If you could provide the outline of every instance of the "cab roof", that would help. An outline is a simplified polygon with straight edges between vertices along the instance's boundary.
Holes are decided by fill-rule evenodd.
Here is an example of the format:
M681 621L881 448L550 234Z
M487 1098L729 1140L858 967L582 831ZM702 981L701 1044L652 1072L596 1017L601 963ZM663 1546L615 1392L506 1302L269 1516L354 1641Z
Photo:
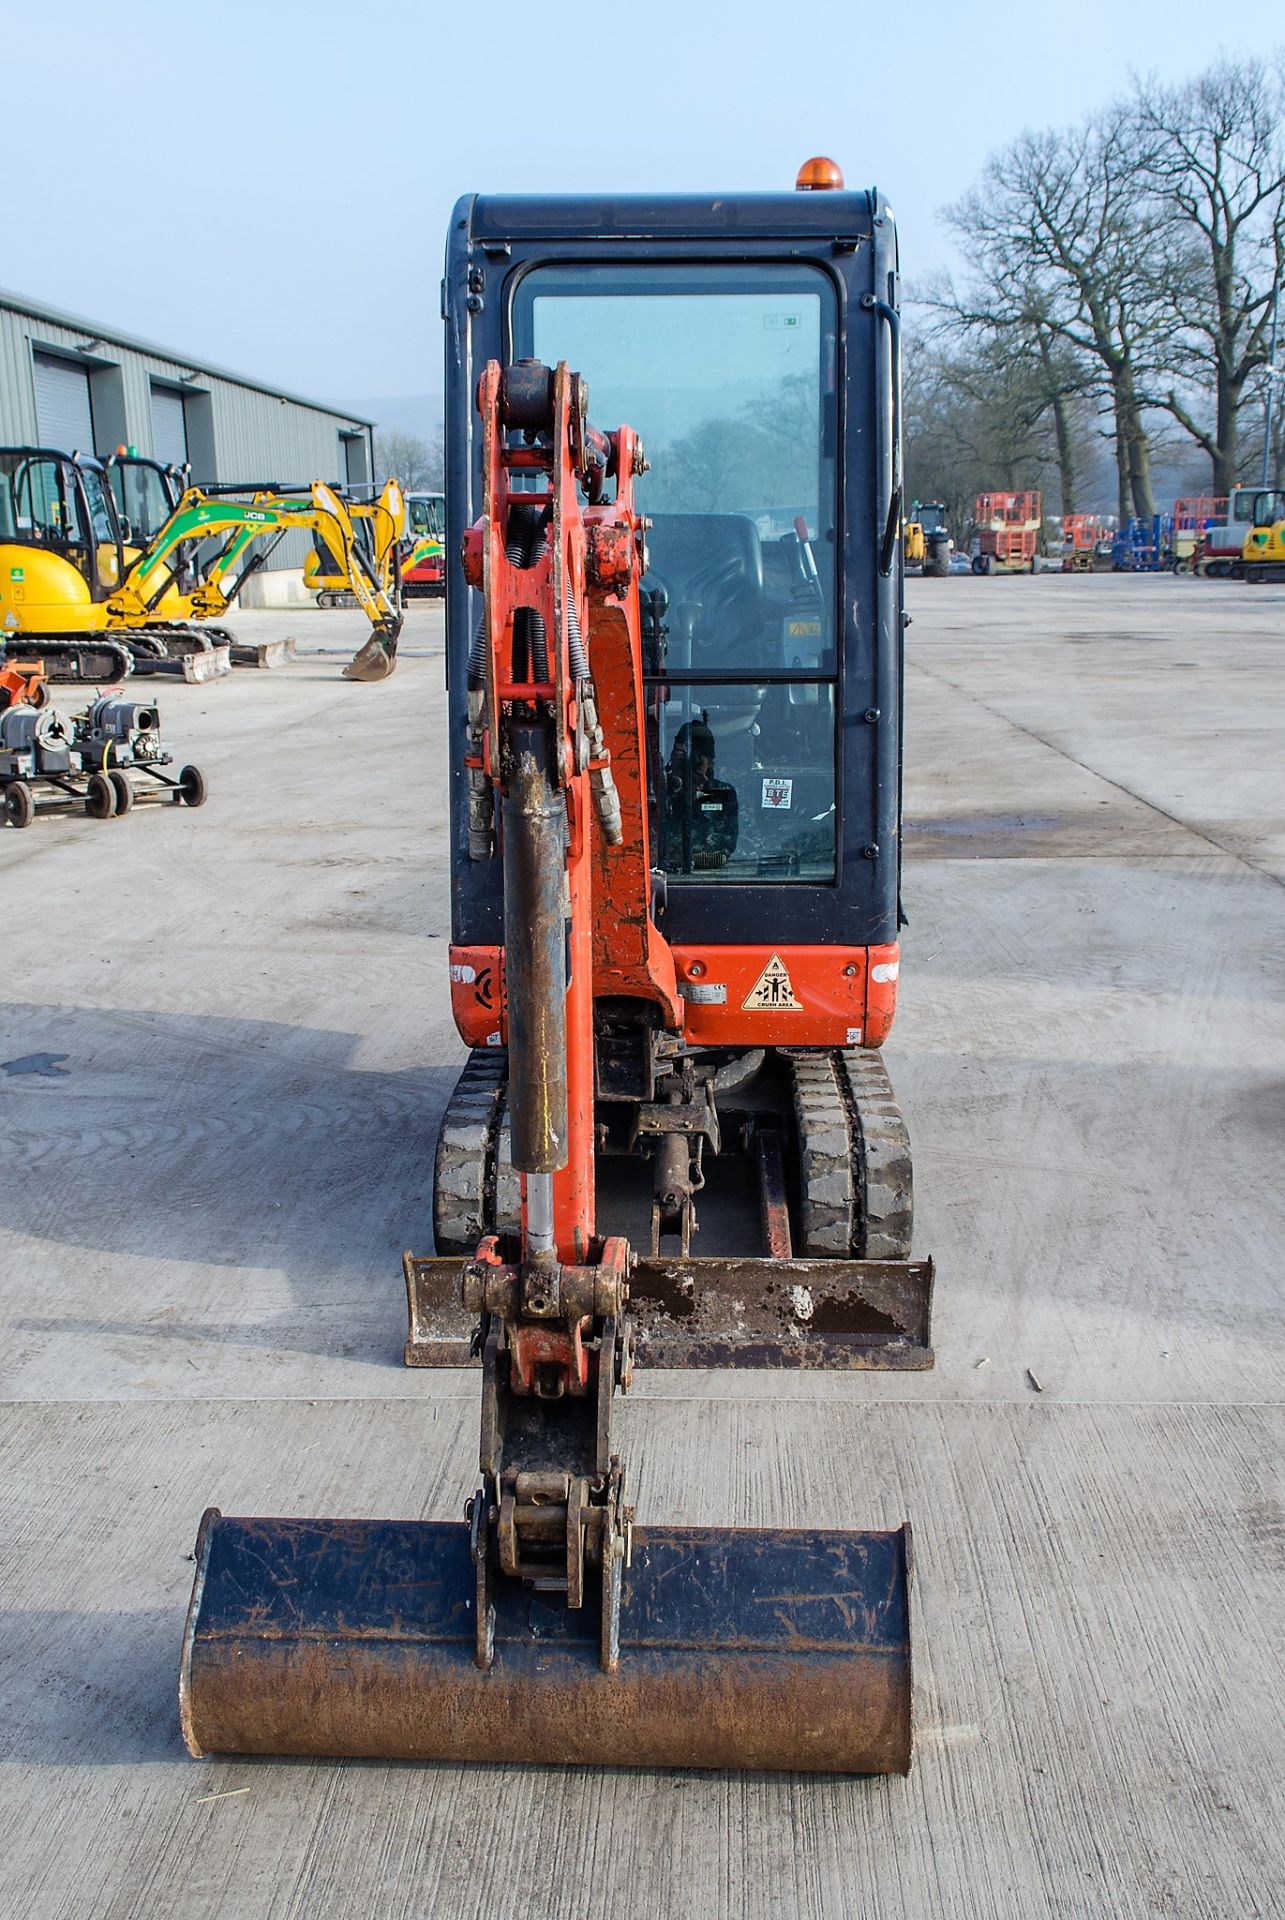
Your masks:
M650 239L740 235L747 238L832 237L859 239L870 235L874 220L890 212L875 188L855 190L689 195L471 195L457 202L454 219L476 242L579 239Z

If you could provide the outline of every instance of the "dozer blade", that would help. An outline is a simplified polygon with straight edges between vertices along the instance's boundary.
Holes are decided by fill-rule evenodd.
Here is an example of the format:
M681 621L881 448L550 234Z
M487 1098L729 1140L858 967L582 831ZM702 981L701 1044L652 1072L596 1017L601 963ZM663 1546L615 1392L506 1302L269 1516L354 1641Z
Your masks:
M933 1261L729 1258L684 1259L642 1258L630 1278L629 1312L634 1328L634 1363L638 1366L693 1369L756 1368L831 1370L926 1370L934 1364L931 1337ZM408 1366L459 1367L477 1364L477 1320L460 1302L461 1263L458 1257L420 1257L404 1255L409 1330L404 1357Z
M498 1583L494 1664L484 1672L475 1663L475 1573L466 1525L433 1522L225 1518L214 1508L202 1520L179 1682L183 1733L191 1753L277 1754L398 1760L905 1773L911 1764L910 1527L888 1532L635 1528L631 1565L623 1576L619 1666L613 1673L599 1668L597 1609L568 1610L511 1581Z
M285 664L297 656L297 640L295 636L288 636L280 640L261 643L232 642L230 650L232 666L236 668L263 670L275 668Z
M134 674L144 677L160 676L180 679L189 684L203 684L231 673L229 650L225 645L179 654L168 654L164 657L135 656Z
M134 655L134 672L142 676L163 676L181 678L188 684L202 684L231 673L230 649L226 641L192 628L174 626L123 636Z
M195 652L183 656L181 667L184 680L192 684L203 684L216 678L230 674L232 670L230 650L226 645L216 645L203 652Z

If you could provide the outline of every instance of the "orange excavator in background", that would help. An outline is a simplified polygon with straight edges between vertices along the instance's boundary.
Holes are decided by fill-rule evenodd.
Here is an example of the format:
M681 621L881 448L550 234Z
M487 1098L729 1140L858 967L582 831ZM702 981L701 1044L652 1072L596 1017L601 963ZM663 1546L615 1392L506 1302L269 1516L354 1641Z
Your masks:
M878 1052L894 1017L898 973L902 616L899 320L895 228L878 194L844 192L830 163L810 163L804 182L832 192L675 199L469 199L456 208L447 260L449 553L447 628L452 748L452 1005L470 1056L440 1127L435 1174L435 1255L406 1256L410 1365L481 1368L480 1481L461 1522L204 1516L180 1670L182 1727L191 1752L293 1753L496 1762L905 1772L911 1759L909 1528L855 1530L845 1504L824 1528L636 1525L613 1410L638 1368L922 1368L930 1365L931 1261L912 1259L910 1145ZM693 1259L697 1200L707 1182L752 1180L757 1247ZM721 408L737 421L741 466L713 492L700 444L721 439ZM631 1210L605 1186L611 1164L645 1176L641 1251L625 1236ZM589 424L589 378L650 437L651 468L632 425L604 434Z

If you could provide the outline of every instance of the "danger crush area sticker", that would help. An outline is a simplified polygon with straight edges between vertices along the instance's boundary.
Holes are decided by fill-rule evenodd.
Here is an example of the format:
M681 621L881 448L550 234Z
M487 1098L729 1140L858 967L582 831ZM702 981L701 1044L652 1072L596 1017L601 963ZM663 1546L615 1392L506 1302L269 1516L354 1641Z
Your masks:
M803 1010L802 1004L795 996L788 970L779 955L773 954L763 969L749 995L742 1004L743 1010L768 1012L772 1011Z

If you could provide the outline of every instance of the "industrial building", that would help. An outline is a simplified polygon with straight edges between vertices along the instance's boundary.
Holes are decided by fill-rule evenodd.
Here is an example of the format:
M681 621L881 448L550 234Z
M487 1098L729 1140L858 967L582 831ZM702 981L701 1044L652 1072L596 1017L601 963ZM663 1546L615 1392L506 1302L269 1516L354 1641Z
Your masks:
M371 422L12 293L0 291L0 445L38 445L105 456L123 443L166 463L188 468L193 483L253 481L293 484L322 479L354 487L370 482L373 471L373 427ZM296 532L283 541L245 592L249 604L284 604L303 592L301 572L308 539Z

